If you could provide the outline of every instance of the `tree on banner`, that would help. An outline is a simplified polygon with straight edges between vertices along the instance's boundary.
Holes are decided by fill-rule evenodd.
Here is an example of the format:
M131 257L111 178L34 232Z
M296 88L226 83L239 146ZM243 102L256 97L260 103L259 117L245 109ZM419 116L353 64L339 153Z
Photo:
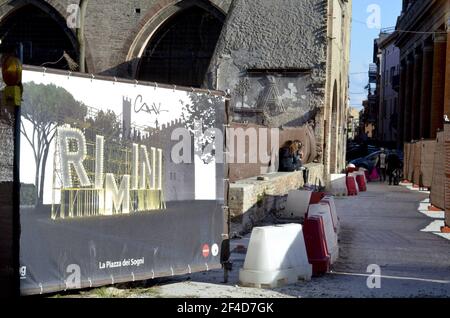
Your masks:
M182 120L185 124L190 133L194 134L195 140L195 153L202 159L205 164L212 162L216 154L216 149L217 145L222 145L223 140L216 140L217 137L222 135L220 129L224 123L224 114L218 113L223 103L222 97L203 94L189 94L189 97L192 103L185 103L181 102L183 106Z
M87 108L83 103L76 101L72 95L64 89L51 84L47 85L31 83L24 84L24 91L22 107L22 118L32 124L31 130L27 128L22 119L21 126L21 132L33 150L35 166L35 195L36 200L35 205L39 207L43 205L44 182L47 160L50 146L55 136L57 127L66 124L71 124L75 126L82 121L83 121L87 113Z

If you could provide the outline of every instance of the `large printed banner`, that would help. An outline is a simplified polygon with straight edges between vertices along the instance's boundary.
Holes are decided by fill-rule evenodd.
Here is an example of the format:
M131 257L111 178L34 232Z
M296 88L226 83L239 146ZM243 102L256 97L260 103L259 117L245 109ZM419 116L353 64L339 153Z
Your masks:
M208 270L220 266L220 252L224 228L223 199L224 195L223 134L225 115L225 98L216 93L208 94L113 81L92 79L49 72L28 70L23 72L24 92L22 108L20 180L21 184L21 236L20 255L21 289L23 294L45 293Z

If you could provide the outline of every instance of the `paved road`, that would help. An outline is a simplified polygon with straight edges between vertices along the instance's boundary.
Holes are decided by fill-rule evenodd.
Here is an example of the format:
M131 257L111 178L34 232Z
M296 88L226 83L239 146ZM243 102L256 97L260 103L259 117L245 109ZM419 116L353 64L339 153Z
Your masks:
M233 253L234 270L230 273L229 284L222 284L223 272L219 270L185 276L158 282L157 292L159 297L248 297L252 298L287 297L318 298L363 297L450 297L450 241L429 232L420 231L436 220L418 212L420 202L427 199L427 194L409 190L405 187L391 187L379 184L370 184L367 192L356 197L336 198L336 205L341 219L340 258L334 267L334 272L313 280L273 290L252 289L237 287L239 270L243 265L245 254ZM371 264L378 264L381 269L381 288L369 289L367 285L368 276L367 267ZM234 241L233 245L249 243L247 238L240 241ZM145 293L139 293L139 297L153 297ZM133 297L134 291L129 291L129 296ZM433 216L439 220L440 214Z
M450 241L431 233L420 231L436 220L418 212L419 204L428 198L428 194L412 191L403 186L395 187L375 183L369 185L368 191L356 197L336 198L336 204L341 220L340 247L340 257L334 268L334 273L306 282L300 282L294 285L276 289L274 291L285 296L322 298L353 297L450 297ZM378 264L381 269L381 288L371 289L367 287L368 274L367 267L372 264ZM236 268L242 267L243 257L234 254ZM237 269L231 274L231 284L237 284Z
M428 198L427 194L409 190L404 187L391 187L384 185L374 184L369 187L369 192L360 194L360 196L337 201L337 207L340 213L342 221L342 228L340 240L341 254L340 260L336 266L336 271L359 272L365 271L368 264L377 264L381 266L383 275L411 277L434 280L450 280L450 241L444 239L431 233L421 232L434 220L418 212L419 202Z
M365 296L388 297L450 297L450 241L429 232L422 232L429 224L436 220L417 211L421 201L426 201L429 195L409 190L405 187L394 187L375 183L369 185L369 191L356 197L342 198L337 198L336 203L341 219L340 250L340 258L334 269L338 274L330 275L334 278L322 278L325 285L331 287L324 295L334 297L346 296L353 297ZM368 277L356 275L365 274L369 264L378 264L381 269L381 289L369 290L365 285Z

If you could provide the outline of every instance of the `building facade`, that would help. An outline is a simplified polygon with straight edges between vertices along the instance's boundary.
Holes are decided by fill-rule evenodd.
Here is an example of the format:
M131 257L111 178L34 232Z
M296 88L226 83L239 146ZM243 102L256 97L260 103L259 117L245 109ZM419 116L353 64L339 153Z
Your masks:
M237 0L233 2L212 61L209 76L210 83L221 90L230 90L232 96L231 105L235 122L256 124L271 127L300 127L309 123L313 125L317 148L315 161L325 164L325 179L329 173L340 172L345 166L346 128L348 100L348 81L351 11L351 2L338 0L322 1L308 0L299 2L294 0L273 1L261 0Z
M395 44L400 50L399 127L404 128L399 130L399 141L409 142L423 138L436 138L437 131L443 129L444 119L444 114L450 114L450 35L449 31L450 17L450 1L431 0L425 1L403 0L403 9L396 26L398 35Z
M396 33L393 33L379 41L379 66L380 70L379 93L379 102L377 127L379 140L386 146L392 148L396 148L399 135L398 118L399 113L398 100L400 61L400 50L395 46L394 42L396 38Z
M178 0L88 1L84 24L84 36L80 34L77 4L83 1L53 0L11 0L0 6L0 35L3 45L18 46L23 63L45 67L75 70L81 64L86 64L86 72L182 86L229 90L232 96L233 121L259 124L269 127L300 127L307 124L313 125L317 144L317 162L324 163L326 174L337 172L344 168L345 160L350 35L351 15L351 0ZM85 47L85 61L80 61L80 47Z
M347 140L353 140L357 137L359 133L360 117L360 113L356 108L350 107L348 108L347 121Z

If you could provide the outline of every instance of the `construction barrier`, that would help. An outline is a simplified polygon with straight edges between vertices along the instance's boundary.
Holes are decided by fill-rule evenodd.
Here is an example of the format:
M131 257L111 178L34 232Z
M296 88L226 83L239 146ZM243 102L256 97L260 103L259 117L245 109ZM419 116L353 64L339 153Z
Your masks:
M365 177L361 175L357 175L356 177L356 181L360 192L365 192L367 191L366 180L365 182Z
M403 174L404 178L409 181L408 179L409 173L409 166L410 154L411 144L409 143L405 143L404 146L404 159Z
M414 185L422 187L430 188L432 185L434 166L434 162L436 142L435 140L423 140L412 143L406 143L404 149L404 178L408 181L412 182Z
M367 174L368 176L368 171L366 169L362 168L361 168L355 173L358 175L362 175L364 177L364 181L367 186L368 180Z
M316 204L320 202L326 195L324 192L313 192L310 199L309 204Z
M332 218L336 234L339 234L340 230L340 220L338 216L337 211L335 204L334 197L330 196L325 196L321 201L321 203L326 203L329 205Z
M243 268L239 271L239 281L242 286L246 286L260 288L274 288L283 286L283 285L296 283L299 279L310 280L312 275L312 267L308 260L302 225L298 224L289 224L285 225L253 228Z
M356 186L357 193L366 191L366 187L365 176L363 172L360 172L356 171L347 175L355 178ZM360 182L358 181L358 177L362 178L362 182Z
M358 182L357 181L358 173L356 172L352 172L354 173L348 174L353 177L354 177L355 180L357 193L360 194L358 193L363 191L361 190Z
M368 170L364 170L363 169L366 180L366 182L367 184L370 180L370 175Z
M306 219L303 228L303 233L309 262L312 266L313 276L317 276L322 275L330 271L330 266L331 258L327 248L323 218L320 216L311 216Z
M419 141L414 144L413 148L414 153L413 158L414 158L413 167L413 175L412 180L414 185L421 185L421 159L422 141Z
M225 93L141 82L136 82L109 77L96 78L77 73L69 73L58 70L26 65L22 75L23 94L20 154L20 180L21 186L20 205L13 211L21 218L15 227L20 228L20 246L16 246L18 265L10 272L20 276L20 295L50 294L65 291L192 273L220 268L228 256L228 210L223 207L227 203L228 165L221 160L214 160L215 154L209 151L204 152L199 163L191 156L186 160L173 160L172 152L177 143L172 137L190 131L199 110L216 114L203 123L217 134L223 133L227 123L228 104ZM190 146L207 146L192 136ZM215 150L226 147L217 143Z
M444 210L445 206L445 192L444 161L444 150L445 152L444 143L444 132L438 132L437 136L434 155L433 174L431 190L430 199L432 205L443 210Z
M278 212L278 216L282 218L293 219L304 218L308 210L310 199L311 199L312 191L293 190L289 192L285 209Z
M434 161L436 142L436 140L422 140L421 143L421 182L418 184L422 187L431 188L432 184L433 175Z
M411 143L409 149L409 157L408 162L407 173L405 176L408 181L413 182L414 161L414 157L415 143Z
M337 260L339 255L338 242L337 235L334 229L332 216L330 210L329 205L325 203L310 205L308 212L308 218L315 216L322 217L324 225L326 242L328 251L331 257L331 264L334 264Z
M330 193L336 196L346 196L347 194L346 175L344 174L331 174L330 177Z
M347 191L349 196L354 196L358 195L358 190L356 181L354 176L353 175L349 175L348 177L347 175L346 181Z

